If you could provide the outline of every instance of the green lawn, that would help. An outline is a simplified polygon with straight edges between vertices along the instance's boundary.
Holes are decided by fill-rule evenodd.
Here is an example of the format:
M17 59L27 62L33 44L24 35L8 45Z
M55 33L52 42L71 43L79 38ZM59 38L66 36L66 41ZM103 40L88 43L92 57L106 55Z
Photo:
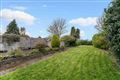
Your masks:
M0 80L120 80L120 71L115 67L110 58L105 51L95 48L91 46L79 46L81 47L72 48L67 50L67 51L60 53L56 54L52 57L49 58L49 59L38 62L35 64L28 66L29 67L19 69L14 72L4 76L0 77Z

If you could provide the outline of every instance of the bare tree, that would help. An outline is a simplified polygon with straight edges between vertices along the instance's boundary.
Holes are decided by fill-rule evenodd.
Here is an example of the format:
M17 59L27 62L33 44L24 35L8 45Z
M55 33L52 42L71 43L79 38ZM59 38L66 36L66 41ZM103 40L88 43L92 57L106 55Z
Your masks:
M103 32L103 27L104 25L103 20L103 16L99 18L98 17L97 24L95 27L97 30L101 32L102 30Z
M61 18L54 20L52 24L49 26L48 31L49 32L52 34L57 34L55 35L61 36L64 32L65 34L66 29L65 31L66 27L66 20Z

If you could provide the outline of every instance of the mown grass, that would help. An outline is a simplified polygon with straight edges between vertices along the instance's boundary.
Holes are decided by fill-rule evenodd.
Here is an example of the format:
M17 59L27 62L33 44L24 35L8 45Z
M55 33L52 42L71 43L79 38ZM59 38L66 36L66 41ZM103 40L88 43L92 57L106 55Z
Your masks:
M81 47L72 48L64 52L57 54L56 54L48 59L43 61L38 62L35 64L28 66L25 68L18 69L18 70L14 72L4 76L0 77L0 80L120 80L120 71L114 66L113 65L112 61L109 56L108 53L102 50L95 48L91 46L79 46Z

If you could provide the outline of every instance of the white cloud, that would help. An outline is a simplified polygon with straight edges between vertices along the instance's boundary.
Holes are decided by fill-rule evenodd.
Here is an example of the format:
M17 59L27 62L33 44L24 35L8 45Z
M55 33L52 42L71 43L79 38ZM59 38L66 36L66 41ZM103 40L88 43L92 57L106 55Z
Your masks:
M36 18L33 16L23 11L16 10L8 9L2 9L0 12L1 13L0 18L9 20L13 20L14 19L26 22L28 24L33 24L35 22Z
M70 21L69 22L69 23L82 26L94 26L98 23L96 22L98 18L99 17L93 17L81 18L83 17L75 19L74 19Z
M15 6L11 8L14 8L12 9L22 10L23 10L23 11L27 9L26 7L20 6Z
M85 33L82 29L80 32L80 37L84 37L85 35Z

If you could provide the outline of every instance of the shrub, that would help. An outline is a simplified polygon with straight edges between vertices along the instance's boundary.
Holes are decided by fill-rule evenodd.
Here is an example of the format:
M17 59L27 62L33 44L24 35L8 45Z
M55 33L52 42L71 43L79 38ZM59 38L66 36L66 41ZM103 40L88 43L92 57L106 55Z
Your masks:
M42 41L43 42L37 42L35 48L38 49L38 50L43 52L45 50L46 44L46 43Z
M15 42L19 42L20 40L20 36L15 34L4 34L3 37L3 41L8 43L10 45Z
M103 49L108 49L108 43L104 34L100 33L99 34L95 34L92 39L92 42L95 47Z
M2 61L3 58L5 58L0 56L0 61Z
M58 36L57 35L53 35L51 42L51 46L54 48L56 48L60 46L60 41Z
M76 43L77 46L82 45L92 45L92 41L86 40L77 40Z
M66 44L64 45L68 47L71 46L75 46L76 44L76 40L73 36L69 36L67 35L63 37L62 38L61 40Z
M52 51L59 51L59 48L51 48Z
M11 57L12 56L16 57L19 56L23 56L23 52L19 49L15 49L17 50L14 50L9 53Z
M65 50L65 46L61 46L60 49L60 50L64 51Z
M40 53L38 49L34 49L30 51L29 54L29 55L33 55L38 54Z

